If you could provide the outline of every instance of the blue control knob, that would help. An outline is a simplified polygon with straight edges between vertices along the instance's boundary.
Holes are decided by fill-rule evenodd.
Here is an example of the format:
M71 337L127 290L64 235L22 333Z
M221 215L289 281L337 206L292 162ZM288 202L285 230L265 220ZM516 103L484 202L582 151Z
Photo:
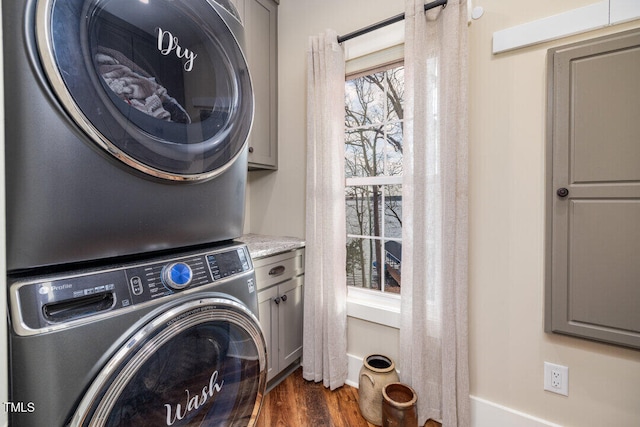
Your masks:
M186 288L191 282L193 278L193 273L190 267L186 263L178 262L165 266L162 271L162 280L165 285L166 286L172 289L179 290Z

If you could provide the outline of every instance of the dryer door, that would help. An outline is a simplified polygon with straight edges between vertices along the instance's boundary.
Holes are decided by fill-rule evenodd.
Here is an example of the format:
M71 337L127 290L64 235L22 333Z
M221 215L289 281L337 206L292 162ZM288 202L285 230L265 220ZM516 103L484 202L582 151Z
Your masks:
M242 28L229 1L197 0L38 0L36 33L41 62L54 93L68 114L92 141L122 162L153 176L179 181L207 179L220 173L239 156L245 144L253 118L253 97L248 69L239 41L242 37Z
M256 423L266 386L266 353L264 339L255 316L243 305L227 299L215 298L203 298L185 303L165 312L138 331L109 361L88 390L71 422L71 426L201 426L205 425L226 426L252 426Z

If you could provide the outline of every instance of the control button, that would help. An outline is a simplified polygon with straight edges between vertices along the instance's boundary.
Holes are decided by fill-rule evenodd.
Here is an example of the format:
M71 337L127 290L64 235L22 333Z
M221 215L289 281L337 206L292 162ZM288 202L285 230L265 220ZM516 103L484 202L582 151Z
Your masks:
M135 276L130 279L130 283L132 291L134 295L141 295L143 292L143 288L141 279L137 276Z
M185 263L179 262L177 263L169 264L163 268L161 276L164 285L171 289L180 290L186 288L191 282L193 278L193 273L190 267Z

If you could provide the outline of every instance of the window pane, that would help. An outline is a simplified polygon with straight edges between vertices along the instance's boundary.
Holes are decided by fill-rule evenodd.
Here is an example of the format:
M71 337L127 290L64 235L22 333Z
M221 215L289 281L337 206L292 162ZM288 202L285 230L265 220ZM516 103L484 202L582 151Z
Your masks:
M347 258L346 267L347 285L371 289L380 290L380 281L382 266L377 260L381 259L382 244L380 240L374 239L349 238L347 241Z
M387 166L386 175L391 176L401 176L403 173L403 127L402 123L393 123L386 126L386 143L385 150L387 161Z
M384 292L400 293L401 277L401 253L402 247L401 243L393 241L387 241L385 244L385 283Z
M352 177L364 177L380 175L384 174L384 148L385 144L383 132L379 129L365 130L367 129L353 129L346 132L345 157L345 175L347 178Z
M402 189L401 185L389 185L385 187L385 210L384 214L385 226L385 238L395 238L399 239L402 238Z
M386 91L387 93L387 121L403 120L404 116L403 108L404 102L404 67L399 67L384 72L387 79Z
M346 188L346 222L348 235L371 236L380 236L381 213L382 196L380 186L351 186Z
M345 127L355 127L360 126L364 115L364 109L362 105L361 99L359 99L356 86L356 80L347 80L345 86Z
M346 81L345 89L345 123L347 127L354 127L370 125L373 123L383 123L385 115L385 96L383 87L379 82L384 81L384 72L383 72Z

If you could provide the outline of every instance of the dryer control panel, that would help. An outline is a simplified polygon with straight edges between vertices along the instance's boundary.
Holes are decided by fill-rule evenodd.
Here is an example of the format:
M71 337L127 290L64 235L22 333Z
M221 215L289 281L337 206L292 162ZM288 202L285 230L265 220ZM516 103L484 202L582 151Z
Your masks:
M114 310L121 310L136 305L145 304L180 293L200 291L213 291L239 296L255 294L255 276L247 247L242 245L201 252L194 252L178 257L160 257L148 261L109 267L99 270L81 271L63 275L41 276L35 278L18 280L10 285L10 306L13 329L19 335L30 335L63 327L99 315L111 315ZM243 286L238 287L238 281L232 279L239 279Z

